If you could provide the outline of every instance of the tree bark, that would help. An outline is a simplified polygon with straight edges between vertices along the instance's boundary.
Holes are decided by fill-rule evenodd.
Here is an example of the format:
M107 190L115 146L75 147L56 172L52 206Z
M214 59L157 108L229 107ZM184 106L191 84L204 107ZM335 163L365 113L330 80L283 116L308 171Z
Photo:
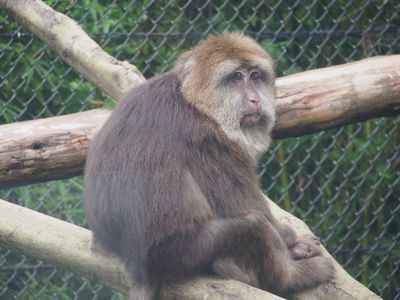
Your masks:
M90 279L98 281L123 293L127 292L129 288L129 280L124 268L117 258L92 247L91 234L89 230L74 225L8 202L0 199L0 243L37 259L51 263L80 274ZM232 280L223 280L211 277L193 278L186 282L170 286L165 286L160 293L162 299L262 299L269 300L281 298L269 293ZM324 255L328 256L334 263L336 271L336 278L331 282L326 283L315 289L293 296L294 299L302 300L327 299L333 300L346 299L381 299L347 274L339 264L324 250ZM299 234L310 233L308 227L300 220L281 209L270 200L265 200L270 202L274 215L282 222L289 223Z
M277 93L278 101L277 111L278 119L273 133L275 138L282 138L296 135L305 134L375 117L396 115L400 114L400 54L386 57L375 57L347 64L304 72L277 79ZM0 126L0 188L8 188L14 186L70 177L81 174L90 141L109 116L110 111L103 109L98 109L90 111L57 117L9 124Z
M400 55L367 58L360 61L299 73L277 79L277 94L278 100L277 121L273 135L277 138L302 135L362 121L372 118L384 116L394 116L400 114Z
M86 154L91 140L109 115L110 111L102 109L78 113L52 118L42 119L31 121L13 123L0 126L0 187L5 188L13 186L22 185L49 180L67 178L81 174L85 161Z

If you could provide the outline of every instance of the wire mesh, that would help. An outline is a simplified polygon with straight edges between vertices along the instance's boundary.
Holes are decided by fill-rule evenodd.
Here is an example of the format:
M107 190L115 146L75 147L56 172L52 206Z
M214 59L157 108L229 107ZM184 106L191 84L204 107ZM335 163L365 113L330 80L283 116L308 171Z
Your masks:
M54 1L46 2L55 9L75 19L92 38L111 54L121 60L127 60L136 65L147 78L169 69L178 55L194 45L209 33L230 30L242 31L253 37L270 52L275 61L278 76L347 62L371 56L400 53L400 5L395 1L324 0L290 1L136 1L132 0L112 1ZM283 207L307 222L315 233L323 238L324 244L349 273L368 287L386 299L400 299L400 218L400 117L376 119L302 137L275 141L259 166L261 184L267 194ZM77 74L44 44L4 13L0 11L0 124L66 114L103 106L110 99ZM0 252L0 299L121 299L125 297L108 288L70 272L1 247ZM0 191L1 198L85 227L82 198L83 186L81 177L26 186Z

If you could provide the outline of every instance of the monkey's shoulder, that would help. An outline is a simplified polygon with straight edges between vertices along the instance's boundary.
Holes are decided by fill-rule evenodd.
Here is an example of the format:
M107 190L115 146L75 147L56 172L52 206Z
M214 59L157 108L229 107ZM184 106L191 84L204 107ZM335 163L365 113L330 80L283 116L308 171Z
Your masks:
M181 138L186 138L203 136L210 126L216 126L212 120L200 112L186 100L181 91L181 84L177 75L175 72L170 71L154 77L129 91L115 109L112 117L116 122L131 126L130 131L134 135L135 128L139 128L141 132L147 131L148 134Z
M159 105L172 100L176 100L181 97L180 87L180 83L178 78L176 74L172 72L167 72L162 74L155 76L149 79L143 83L135 87L128 92L124 97L125 98L121 101L126 104L130 103L132 105L142 104L145 106L150 106L155 105L160 108L166 108Z
M144 83L131 90L113 112L109 125L114 128L110 135L112 140L113 136L125 136L125 143L131 143L135 148L152 149L163 148L165 153L169 149L179 150L179 153L186 152L193 156L192 149L196 149L196 153L203 154L208 157L213 155L219 157L224 153L231 153L231 158L236 157L241 160L242 153L234 143L230 141L220 128L216 121L200 111L185 99L181 91L181 84L176 73L172 71L151 78ZM116 134L117 131L123 131L125 134ZM158 147L152 147L154 143Z

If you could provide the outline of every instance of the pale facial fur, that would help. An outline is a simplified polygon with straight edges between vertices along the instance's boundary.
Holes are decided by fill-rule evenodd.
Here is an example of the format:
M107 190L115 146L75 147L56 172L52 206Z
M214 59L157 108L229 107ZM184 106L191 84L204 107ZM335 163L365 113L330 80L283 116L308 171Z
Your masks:
M189 95L184 95L199 109L208 115L213 117L227 136L238 145L255 160L258 160L263 153L268 149L270 142L270 136L272 128L275 122L275 92L273 70L272 64L268 61L264 60L260 60L252 62L256 69L259 69L267 75L267 82L262 82L257 85L256 92L260 100L261 106L261 112L266 118L266 126L260 126L240 127L240 121L246 113L243 96L229 84L224 80L242 66L241 62L233 60L226 60L215 67L205 84L199 88L196 92ZM186 89L185 82L191 82L192 76L198 76L196 73L196 63L192 57L186 62L186 66L191 70L183 83L182 89L184 94ZM193 91L192 87L187 88Z

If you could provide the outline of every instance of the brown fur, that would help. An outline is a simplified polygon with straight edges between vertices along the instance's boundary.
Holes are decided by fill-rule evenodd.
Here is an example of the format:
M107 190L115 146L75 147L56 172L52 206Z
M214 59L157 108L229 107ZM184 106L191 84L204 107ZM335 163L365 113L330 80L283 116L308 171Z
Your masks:
M131 299L152 299L161 283L183 280L195 275L214 273L222 277L236 279L282 295L314 287L334 276L331 263L320 255L319 245L314 238L297 239L292 230L280 227L272 215L257 182L256 159L268 147L270 133L275 116L274 79L270 57L252 39L236 34L225 33L221 36L212 36L179 59L174 70L151 79L129 92L117 106L94 140L89 151L85 172L85 192L87 217L96 241L120 257L132 279ZM249 128L241 128L239 117L246 111L240 91L233 92L226 73L234 65L245 69L260 68L266 75L260 85L246 84L246 88L252 89L261 97L260 122Z
M239 61L245 64L251 64L258 61L263 60L271 66L271 74L273 77L273 65L272 60L268 54L256 43L251 39L238 33L225 33L220 36L211 36L200 44L199 46L187 54L182 56L178 60L178 75L180 71L180 68L189 57L195 61L200 62L196 71L195 77L188 82L190 85L187 90L194 91L198 91L208 86L208 82L210 78L210 66L216 66L223 62L228 60ZM197 99L197 96L189 96L189 101L193 98Z

